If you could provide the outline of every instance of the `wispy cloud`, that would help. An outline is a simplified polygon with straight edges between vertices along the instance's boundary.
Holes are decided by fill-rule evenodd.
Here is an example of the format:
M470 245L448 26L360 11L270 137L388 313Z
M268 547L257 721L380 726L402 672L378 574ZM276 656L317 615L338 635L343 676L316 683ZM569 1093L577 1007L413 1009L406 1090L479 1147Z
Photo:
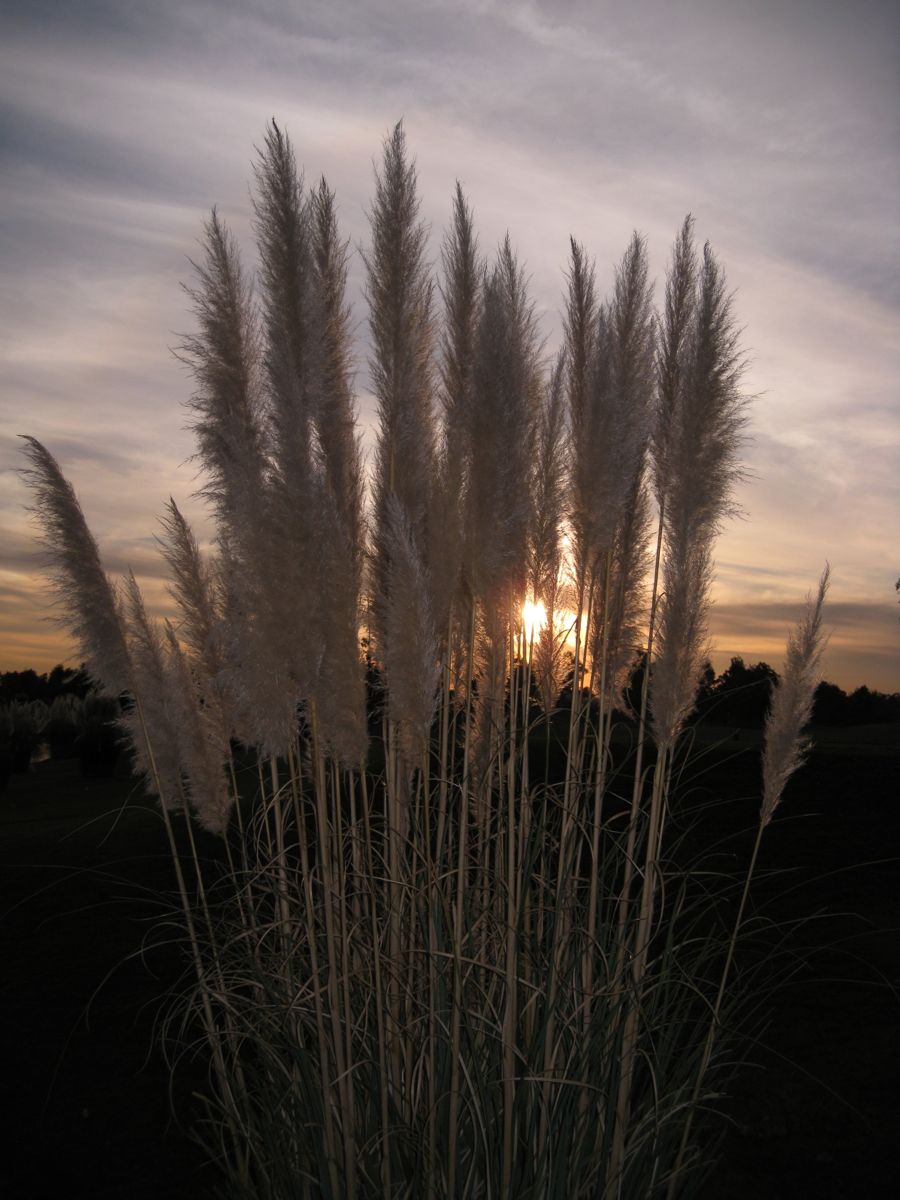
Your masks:
M828 602L824 619L828 640L823 662L823 676L850 691L864 682L874 689L897 692L900 675L900 637L898 633L898 607L888 603ZM782 603L762 603L751 600L744 604L715 604L712 617L713 663L720 670L734 656L742 657L748 662L765 661L779 671L783 659L788 631L795 626L803 605Z

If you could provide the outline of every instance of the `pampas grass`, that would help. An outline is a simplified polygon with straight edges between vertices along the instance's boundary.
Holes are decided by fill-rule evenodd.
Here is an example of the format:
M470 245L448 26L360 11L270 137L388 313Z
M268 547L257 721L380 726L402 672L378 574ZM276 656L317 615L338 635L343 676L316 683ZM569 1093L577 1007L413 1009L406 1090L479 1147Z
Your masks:
M42 531L54 597L60 610L59 621L73 638L86 667L98 685L115 695L128 689L131 679L131 665L123 627L121 604L116 587L103 570L98 547L88 527L73 488L63 476L57 461L43 445L32 437L25 437L24 452L30 464L23 474L33 494L32 511Z
M383 167L376 175L376 195L371 217L372 245L366 256L370 325L374 351L370 371L379 410L373 505L375 554L371 563L375 626L377 631L379 606L389 602L385 574L389 561L388 547L391 498L395 496L421 554L427 544L429 501L434 470L435 442L433 392L433 287L425 261L425 227L418 219L415 166L408 158L404 131L399 123L384 144Z
M675 243L661 318L652 313L647 245L634 235L603 299L585 249L571 240L563 350L548 371L525 272L507 236L488 265L480 256L471 207L456 185L437 304L413 163L400 124L383 143L365 259L378 431L367 507L353 395L347 248L327 181L307 189L287 136L273 121L256 160L255 218L261 268L253 282L215 211L207 223L191 296L197 327L179 351L194 373L193 418L202 488L217 529L208 556L171 500L159 538L180 616L162 630L147 613L135 577L109 581L74 494L48 450L26 438L30 483L64 619L95 676L133 699L128 725L142 773L161 798L195 984L179 1001L184 1029L197 1025L210 1072L202 1135L221 1164L228 1195L271 1200L422 1197L453 1200L676 1196L692 1184L714 1132L694 1115L716 1082L729 1037L730 967L756 859L748 863L737 921L725 939L710 934L707 905L668 861L678 831L665 817L678 798L674 775L706 648L714 539L732 510L745 409L737 331L721 268L708 246L698 257L687 217ZM797 633L768 719L759 838L798 764L819 655L826 576ZM627 756L616 736L626 682L643 649L645 679ZM214 877L196 852L190 820L224 839L226 864ZM188 854L183 860L171 823L186 820ZM546 615L543 627L526 623L525 602ZM725 956L714 1000L704 990Z
M763 758L763 795L761 821L764 826L771 821L780 802L787 780L804 762L807 748L802 735L811 717L816 686L820 681L820 665L825 646L822 629L824 603L830 580L830 569L827 565L820 579L815 600L808 598L806 616L788 636L786 659L782 676L774 688L765 727L765 748Z

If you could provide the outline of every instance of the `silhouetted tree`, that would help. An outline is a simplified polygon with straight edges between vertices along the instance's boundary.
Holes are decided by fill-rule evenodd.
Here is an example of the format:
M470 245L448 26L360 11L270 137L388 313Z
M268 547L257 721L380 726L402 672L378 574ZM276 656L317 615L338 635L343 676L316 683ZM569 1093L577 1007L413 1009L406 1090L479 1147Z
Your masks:
M824 680L815 691L812 724L834 726L846 724L848 715L847 704L848 697L840 687Z
M91 689L91 682L82 667L75 669L58 664L49 673L39 674L33 669L4 672L0 677L0 703L7 703L18 700L23 702L40 700L49 705L59 695L73 694L83 698Z
M765 661L748 666L740 656L734 656L728 668L716 679L712 687L707 709L708 718L716 723L735 725L748 728L761 727L768 708L772 686L779 676Z

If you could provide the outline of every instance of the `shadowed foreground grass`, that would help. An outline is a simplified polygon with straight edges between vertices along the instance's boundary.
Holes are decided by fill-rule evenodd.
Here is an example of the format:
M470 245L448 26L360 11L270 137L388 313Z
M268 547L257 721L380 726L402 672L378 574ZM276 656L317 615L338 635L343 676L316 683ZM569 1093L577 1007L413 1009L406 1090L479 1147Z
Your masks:
M2 1044L5 1147L1 1173L8 1195L30 1200L62 1196L204 1200L218 1176L169 1114L169 1075L152 1035L159 999L181 976L181 955L171 947L130 959L149 931L147 921L172 885L172 866L154 805L130 779L83 781L72 762L45 762L14 778L0 800L0 951L3 957ZM895 1133L900 1117L896 1083L900 1070L896 1033L900 1006L885 981L900 977L900 901L895 884L900 844L900 815L892 798L900 791L900 729L884 726L852 730L815 730L816 752L789 787L777 833L764 850L756 905L778 922L812 919L792 938L792 952L806 954L809 966L769 1001L772 1022L735 1082L727 1114L734 1120L703 1199L813 1196L826 1200L888 1195L900 1169ZM757 761L750 732L706 729L699 739L720 746L697 785L706 795L745 796ZM705 838L713 844L752 817L752 800L708 811ZM175 1110L186 1128L192 1119L191 1087L201 1083L184 1063L174 1079Z

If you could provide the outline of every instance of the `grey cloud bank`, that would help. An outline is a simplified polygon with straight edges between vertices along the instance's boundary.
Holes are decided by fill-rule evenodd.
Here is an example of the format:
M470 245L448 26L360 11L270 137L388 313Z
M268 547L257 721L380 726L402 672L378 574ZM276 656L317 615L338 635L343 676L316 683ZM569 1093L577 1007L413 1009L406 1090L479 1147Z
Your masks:
M47 443L71 475L111 566L129 561L150 577L148 537L168 493L200 519L183 404L191 384L169 351L191 322L181 290L205 210L216 202L251 256L248 184L252 151L272 114L287 128L311 179L324 172L337 193L345 236L365 246L373 161L387 128L401 115L418 161L424 212L433 225L433 260L457 175L472 201L484 249L491 251L508 229L530 271L549 351L558 341L564 265L571 232L594 254L604 289L634 226L646 234L659 283L677 225L689 210L726 265L751 357L745 386L756 395L747 455L751 475L739 498L750 520L729 526L721 541L715 638L719 651L773 659L773 604L795 615L827 557L834 566L828 672L843 684L900 689L894 580L900 572L900 444L896 197L900 192L898 18L889 4L756 3L606 4L391 4L183 3L32 3L5 4L0 55L3 425L0 490L3 525L19 540L28 534L14 434L27 431ZM16 552L3 561L0 585L10 590L1 631L7 664L48 666L66 653L53 632L35 625L33 568ZM362 268L357 254L352 270L361 423L370 426ZM162 584L153 578L150 597L164 605Z

